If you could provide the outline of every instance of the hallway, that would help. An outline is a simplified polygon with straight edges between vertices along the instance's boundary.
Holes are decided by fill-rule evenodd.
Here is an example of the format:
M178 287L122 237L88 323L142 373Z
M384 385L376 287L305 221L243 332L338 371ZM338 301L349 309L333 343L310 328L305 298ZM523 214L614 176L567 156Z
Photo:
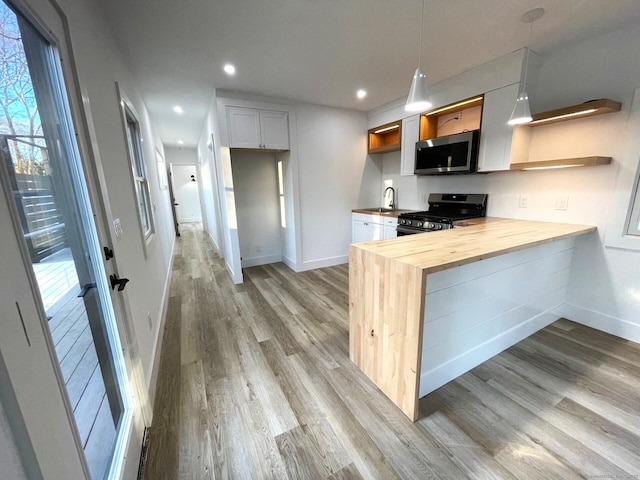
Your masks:
M620 475L640 473L640 404L636 395L640 385L640 349L631 343L562 319L421 400L421 418L412 425L348 359L348 265L343 265L296 274L281 263L244 269L245 284L234 286L205 233L188 225L177 240L171 289L145 476L147 480L201 479L440 478L577 478L581 475Z

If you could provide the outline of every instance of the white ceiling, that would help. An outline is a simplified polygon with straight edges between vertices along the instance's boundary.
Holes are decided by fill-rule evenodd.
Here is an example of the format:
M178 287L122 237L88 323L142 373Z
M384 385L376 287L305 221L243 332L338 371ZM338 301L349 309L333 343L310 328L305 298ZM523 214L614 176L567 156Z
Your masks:
M180 137L188 147L196 145L214 88L279 97L310 103L367 111L406 95L418 60L421 2L417 0L110 0L102 3L121 48L133 72L157 131L166 145L175 145ZM422 66L432 84L525 46L544 54L568 43L614 30L626 24L640 23L640 0L425 0ZM535 7L543 7L547 14L534 24L530 43L530 26L519 21L523 13ZM221 69L225 62L234 63L238 72L229 78ZM365 100L358 100L354 94L361 87L369 92ZM178 115L171 110L176 103L184 108L184 114Z

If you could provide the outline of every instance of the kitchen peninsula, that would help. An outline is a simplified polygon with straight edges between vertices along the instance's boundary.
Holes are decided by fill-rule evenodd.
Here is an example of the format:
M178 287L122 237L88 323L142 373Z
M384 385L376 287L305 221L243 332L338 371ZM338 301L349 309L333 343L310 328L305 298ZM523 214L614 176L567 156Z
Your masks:
M556 320L559 316L552 311L564 302L575 237L595 231L595 227L590 226L491 218L460 221L460 228L351 245L349 274L350 358L413 422L418 418L418 399Z

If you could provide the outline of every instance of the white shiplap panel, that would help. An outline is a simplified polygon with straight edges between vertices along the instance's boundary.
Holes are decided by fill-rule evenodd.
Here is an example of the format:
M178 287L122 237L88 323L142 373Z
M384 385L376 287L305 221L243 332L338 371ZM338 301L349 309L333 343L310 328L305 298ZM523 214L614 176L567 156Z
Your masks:
M459 310L465 309L489 298L497 297L520 298L529 290L538 287L551 274L569 269L572 258L572 250L563 250L544 257L523 263L467 281L427 294L425 306L425 330L429 323ZM431 274L427 278L427 286L431 280ZM491 263L492 259L479 263Z
M559 316L550 312L546 312L517 323L515 327L468 351L430 370L426 369L423 362L420 380L419 397L424 396L515 344L557 320ZM528 316L524 313L523 317Z
M461 266L454 269L449 269L431 274L427 283L426 290L427 294L475 279L505 269L565 250L569 250L573 249L574 243L574 238L572 237L557 241L518 251Z
M419 395L423 396L556 320L560 316L552 311L564 302L573 253L573 239L566 239L478 262L427 276L427 290L425 310L420 388Z

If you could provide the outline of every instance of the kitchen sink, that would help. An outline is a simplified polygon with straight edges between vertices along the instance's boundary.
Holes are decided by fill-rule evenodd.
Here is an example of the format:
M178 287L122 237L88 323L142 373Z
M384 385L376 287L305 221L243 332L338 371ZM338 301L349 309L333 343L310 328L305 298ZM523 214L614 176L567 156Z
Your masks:
M377 212L381 213L386 212L392 212L396 209L379 207L380 208L365 208L360 210L372 212Z

